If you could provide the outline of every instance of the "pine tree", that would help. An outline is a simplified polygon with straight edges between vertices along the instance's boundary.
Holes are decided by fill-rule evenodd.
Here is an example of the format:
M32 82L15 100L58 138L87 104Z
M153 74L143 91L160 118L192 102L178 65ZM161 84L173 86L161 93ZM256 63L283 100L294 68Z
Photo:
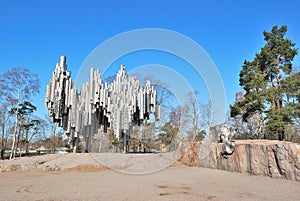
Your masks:
M258 123L260 126L259 133L253 135L257 137L257 138L261 138L264 133L264 121L263 114L265 109L264 102L265 97L264 92L267 86L264 81L264 77L260 69L260 62L261 60L260 55L257 54L255 59L251 62L245 60L242 69L240 73L240 78L239 82L240 86L242 86L245 91L244 99L231 106L231 117L234 117L238 115L242 115L242 121L247 122L249 118L253 117L254 115L258 115L259 119L258 118Z
M288 111L289 109L284 102L286 101L286 94L282 87L282 81L291 76L292 64L293 59L297 54L297 49L295 48L295 44L291 40L284 37L287 30L287 26L283 26L279 28L275 25L270 32L264 31L264 38L267 44L261 49L261 53L264 58L262 65L262 70L265 75L265 79L269 86L266 91L269 108L266 115L268 120L266 123L268 133L272 135L277 135L279 140L284 140L284 131L286 127L291 121L291 119Z
M274 26L270 32L265 31L263 32L266 43L256 55L253 61L245 61L240 74L240 86L242 86L245 91L245 96L243 100L231 105L231 117L235 117L241 114L245 123L248 118L258 113L261 127L259 137L283 140L284 138L284 131L287 125L292 122L291 114L297 114L297 105L299 105L299 99L295 98L297 95L297 89L299 92L299 82L295 81L298 76L291 76L292 66L292 62L298 51L295 47L295 44L289 39L284 37L287 31L287 26ZM298 103L289 105L288 100L291 96ZM264 131L266 126L266 132Z
M291 119L293 123L299 126L300 124L300 78L300 68L297 69L295 68L294 72L292 72L291 76L287 77L283 82L282 86L283 90L286 95L286 106Z

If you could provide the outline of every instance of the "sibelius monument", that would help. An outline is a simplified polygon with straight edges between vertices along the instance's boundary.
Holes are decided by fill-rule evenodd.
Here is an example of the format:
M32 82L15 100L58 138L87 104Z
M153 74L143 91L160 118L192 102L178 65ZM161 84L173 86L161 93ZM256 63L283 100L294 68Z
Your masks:
M100 133L106 133L109 129L116 138L121 140L123 145L122 148L124 153L128 152L129 148L128 144L134 126L140 126L144 121L149 119L150 114L154 114L155 120L159 120L160 114L160 108L156 101L156 91L148 80L143 88L140 82L135 76L131 77L127 75L125 68L122 64L116 76L116 78L111 84L104 83L101 77L101 73L91 67L89 79L81 88L80 92L77 90L71 77L71 72L67 70L66 60L66 56L60 56L60 63L57 63L51 79L46 89L45 105L49 112L49 116L52 122L57 124L63 128L65 134L69 139L70 147L74 152L78 152L78 146L79 138L83 145L85 152L91 152L94 145L94 136Z

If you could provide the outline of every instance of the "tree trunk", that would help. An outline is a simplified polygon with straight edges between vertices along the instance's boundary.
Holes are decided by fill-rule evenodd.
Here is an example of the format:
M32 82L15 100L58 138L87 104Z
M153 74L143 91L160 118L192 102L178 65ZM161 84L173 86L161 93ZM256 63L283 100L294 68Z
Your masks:
M278 91L281 89L281 85L280 80L281 82L280 77L279 68L277 65L276 72L276 77L277 83L277 87L276 87ZM279 98L279 96L277 102L276 100L277 104L277 109L278 109L280 110L282 106L282 99L281 101L282 97Z
M15 124L15 126L13 138L13 143L11 149L10 158L11 160L14 156L15 158L15 154L16 140L17 135L18 123L18 107L15 113L16 117Z
M4 153L6 145L5 142L5 125L6 124L2 123L2 132L1 147L1 159L5 160L4 159Z
M262 135L265 140L266 138L266 136L264 130L263 114L263 113L261 110L259 113L259 115L260 121L259 119L260 123L260 129L258 138L261 139Z
M28 154L29 150L28 152L29 142L28 136L29 130L30 129L26 129L25 143L25 153Z
M18 139L16 148L18 147L19 149L19 157L21 157L21 127L22 125L19 126L19 127L17 139ZM16 151L15 149L15 154L16 152ZM21 124L21 121L20 122Z
M2 141L1 139L1 146L3 150L5 146L4 141L5 143L5 125L3 122L1 128L2 126L2 139L1 137Z
M284 131L279 131L278 133L278 137L279 141L284 141L285 139L285 135Z
M52 125L53 127L52 126L53 132L53 139L51 153L54 154L56 146L56 129L54 124Z

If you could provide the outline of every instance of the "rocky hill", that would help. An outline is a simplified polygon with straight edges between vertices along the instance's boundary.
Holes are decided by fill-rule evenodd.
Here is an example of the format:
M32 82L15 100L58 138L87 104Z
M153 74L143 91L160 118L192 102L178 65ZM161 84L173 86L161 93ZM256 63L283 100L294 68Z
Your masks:
M182 157L178 160L183 163L192 166L203 167L224 170L235 172L251 174L252 175L262 175L277 178L283 178L300 181L300 145L293 143L280 141L262 140L244 140L242 141L235 141L235 150L232 155L225 157L221 155L222 143L204 141L190 144L191 143L184 144L181 148Z

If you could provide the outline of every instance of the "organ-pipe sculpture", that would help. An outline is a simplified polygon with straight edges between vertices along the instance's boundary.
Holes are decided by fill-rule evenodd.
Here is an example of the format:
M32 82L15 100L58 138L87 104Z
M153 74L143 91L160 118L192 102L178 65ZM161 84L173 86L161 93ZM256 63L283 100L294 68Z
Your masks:
M149 114L154 114L156 120L159 120L160 114L160 107L156 103L156 91L148 80L144 88L136 77L131 77L126 74L125 68L123 64L117 74L116 79L110 84L103 82L99 70L91 69L89 79L81 88L80 92L78 92L71 78L71 74L67 69L66 60L66 56L60 56L60 63L57 63L51 79L46 89L46 93L45 104L48 109L50 118L52 122L57 123L62 127L65 133L69 138L70 145L75 153L77 150L79 136L85 142L85 151L90 152L94 133L97 134L100 128L106 133L108 129L112 129L117 139L123 140L123 152L127 152L128 148L127 144L134 125L140 125L145 120L149 119Z

